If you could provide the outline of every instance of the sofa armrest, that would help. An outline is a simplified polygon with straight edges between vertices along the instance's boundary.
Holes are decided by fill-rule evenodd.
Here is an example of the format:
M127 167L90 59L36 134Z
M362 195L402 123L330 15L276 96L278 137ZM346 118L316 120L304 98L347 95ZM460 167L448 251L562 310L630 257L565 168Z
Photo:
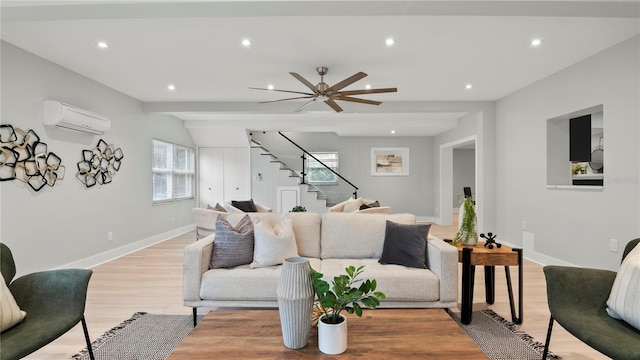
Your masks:
M458 292L458 252L457 248L448 244L442 240L437 238L430 238L427 242L428 249L427 252L429 269L435 273L440 278L440 302L457 302Z
M361 213L365 214L369 213L373 213L390 214L391 212L390 207L386 206L382 206L384 207L376 207L368 208L356 211L356 213Z
M256 206L257 212L272 212L272 209L262 204L260 204L254 201L254 205Z
M213 248L215 233L208 236L185 247L184 253L183 274L183 301L197 301L201 300L200 293L202 274L208 270Z

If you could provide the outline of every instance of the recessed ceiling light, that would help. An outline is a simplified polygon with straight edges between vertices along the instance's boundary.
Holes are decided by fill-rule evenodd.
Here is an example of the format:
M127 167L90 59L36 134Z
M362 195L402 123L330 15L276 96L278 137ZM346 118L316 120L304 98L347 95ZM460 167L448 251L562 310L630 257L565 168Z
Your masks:
M176 89L175 86L176 85L171 84L170 83L167 87L168 90L173 91Z
M371 85L370 84L366 84L365 87L365 89L371 89Z
M250 40L246 39L243 39L242 41L242 45L246 47L249 47L251 44Z
M542 44L542 40L538 38L534 39L533 39L530 44L533 47L537 47L541 45Z
M101 41L97 43L97 46L100 48L104 49L109 48L109 44L103 41Z
M274 88L274 86L270 84L266 87L270 90L273 90Z
M394 43L395 42L393 38L387 38L385 42L387 46L392 46Z
M397 132L395 130L391 130L391 134L395 134Z
M473 85L469 83L470 84L467 84L465 85L465 89L469 90L473 88Z

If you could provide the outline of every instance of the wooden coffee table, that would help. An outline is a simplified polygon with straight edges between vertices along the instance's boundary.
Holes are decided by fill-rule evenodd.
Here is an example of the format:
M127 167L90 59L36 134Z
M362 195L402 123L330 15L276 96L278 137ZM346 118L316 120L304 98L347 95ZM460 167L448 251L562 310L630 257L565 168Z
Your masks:
M285 347L283 343L278 309L271 310L218 310L209 312L168 358L169 360L226 359L327 359L331 358L348 359L488 359L485 355L446 312L442 309L386 309L366 310L361 318L354 315L348 315L348 347L345 353L338 355L325 355L318 350L316 328L312 328L308 346L298 350L292 350Z

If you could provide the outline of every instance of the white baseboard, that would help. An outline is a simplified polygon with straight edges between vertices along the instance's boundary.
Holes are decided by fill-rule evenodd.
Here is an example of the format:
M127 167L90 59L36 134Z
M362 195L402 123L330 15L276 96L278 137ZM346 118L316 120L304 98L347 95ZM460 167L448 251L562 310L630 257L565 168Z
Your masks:
M416 221L419 222L427 222L434 223L438 224L440 219L430 216L416 216Z
M501 243L512 248L523 248L523 258L536 263L543 266L550 265L573 266L577 266L567 262L535 251L532 246L528 246L534 244L528 243L526 239L523 243L524 246L512 244L507 242L499 241Z
M78 268L85 269L89 269L129 254L142 249L162 242L195 229L195 224L192 224L175 229L159 234L113 249L58 267L58 269Z

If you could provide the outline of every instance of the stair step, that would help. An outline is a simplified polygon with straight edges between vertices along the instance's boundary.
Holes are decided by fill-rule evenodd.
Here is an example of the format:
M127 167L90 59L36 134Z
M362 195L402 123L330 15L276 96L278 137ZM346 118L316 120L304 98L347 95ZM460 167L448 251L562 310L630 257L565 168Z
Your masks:
M252 138L250 140L251 143L256 144L256 145L261 147L261 143L258 141Z

